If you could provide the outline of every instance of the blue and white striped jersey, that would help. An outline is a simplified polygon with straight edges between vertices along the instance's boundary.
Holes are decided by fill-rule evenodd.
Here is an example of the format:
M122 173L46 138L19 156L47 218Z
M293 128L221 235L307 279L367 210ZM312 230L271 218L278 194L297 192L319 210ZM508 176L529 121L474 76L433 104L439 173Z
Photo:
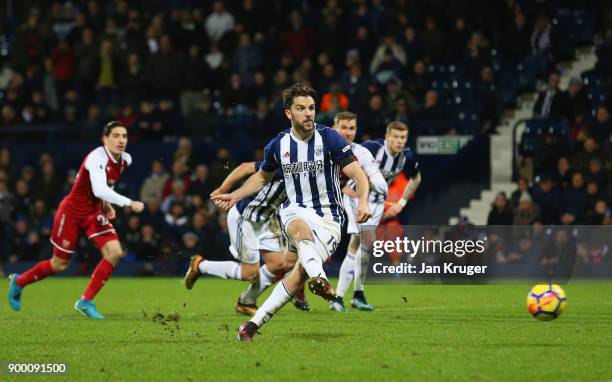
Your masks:
M388 184L391 184L396 177L403 171L409 178L413 178L417 176L419 172L418 162L413 152L407 147L402 152L392 155L387 148L384 139L366 140L362 145L370 151L378 165L381 172Z
M271 172L281 168L283 173L285 186L288 200L281 207L287 207L290 203L305 208L312 208L319 216L329 218L341 224L344 217L342 199L340 188L339 173L341 168L355 160L350 146L347 141L331 128L316 123L314 133L308 141L303 141L294 136L289 129L282 132L266 145L264 156L264 161L261 167L265 172Z
M271 218L276 218L280 204L287 200L282 171L279 169L275 174L271 182L256 194L250 196L238 202L236 207L242 216L246 219L255 222L259 222L267 220ZM262 161L255 162L257 172L261 167Z

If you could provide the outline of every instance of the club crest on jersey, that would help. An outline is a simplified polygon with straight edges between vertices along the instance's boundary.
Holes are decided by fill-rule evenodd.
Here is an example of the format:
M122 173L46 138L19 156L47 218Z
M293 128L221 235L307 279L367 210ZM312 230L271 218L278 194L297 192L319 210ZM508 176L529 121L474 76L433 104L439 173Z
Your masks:
M289 152L286 152L283 154L283 158L288 158L290 157L290 153Z

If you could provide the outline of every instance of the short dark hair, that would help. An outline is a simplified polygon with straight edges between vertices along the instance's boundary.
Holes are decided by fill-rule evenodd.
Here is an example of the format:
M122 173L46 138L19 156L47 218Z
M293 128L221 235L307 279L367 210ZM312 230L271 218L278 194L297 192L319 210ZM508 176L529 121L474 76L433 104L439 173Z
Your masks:
M102 131L102 136L109 136L114 128L118 127L122 127L127 129L121 122L114 120L109 122L104 126L104 127Z
M305 83L301 82L298 82L283 91L283 101L285 109L290 109L291 106L295 97L312 97L314 100L316 96L316 91L311 87Z

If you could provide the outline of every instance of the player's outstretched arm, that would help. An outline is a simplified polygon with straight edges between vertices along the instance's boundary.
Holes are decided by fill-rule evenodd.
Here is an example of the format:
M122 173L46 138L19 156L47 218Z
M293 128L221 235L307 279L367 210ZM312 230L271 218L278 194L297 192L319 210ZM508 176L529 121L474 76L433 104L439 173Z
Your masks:
M225 179L220 186L211 193L211 197L220 194L229 193L239 181L253 174L257 171L256 164L255 162L243 162L230 173Z
M211 200L221 209L228 210L239 201L259 191L267 184L271 181L274 175L274 172L268 172L260 169L259 171L250 176L247 180L241 187L230 193L222 194L211 196Z
M415 176L410 178L409 182L404 191L402 196L398 202L392 204L390 208L384 213L383 218L388 219L393 218L399 214L407 203L414 195L421 182L421 175L419 171Z
M358 196L358 206L356 212L356 219L357 223L362 223L368 220L371 214L368 201L369 189L369 179L356 160L346 165L342 170L343 172L355 182Z

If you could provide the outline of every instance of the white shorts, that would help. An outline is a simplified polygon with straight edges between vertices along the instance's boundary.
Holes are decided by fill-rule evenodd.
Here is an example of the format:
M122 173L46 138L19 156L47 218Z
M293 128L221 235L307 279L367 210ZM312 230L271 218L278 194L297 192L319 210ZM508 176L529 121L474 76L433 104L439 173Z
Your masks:
M242 263L255 264L260 262L260 251L285 252L285 246L283 236L277 216L273 216L266 220L258 223L243 218L235 206L230 209L227 218L228 228L230 239L230 243L229 250L236 260Z
M286 228L291 221L297 219L301 219L310 227L314 237L315 244L323 262L325 262L334 252L340 241L341 233L341 225L330 217L322 217L317 214L314 209L301 207L291 204L285 208L281 208L279 212L282 229L288 239ZM297 253L296 244L288 240L288 250Z
M348 219L347 234L360 234L360 227L377 227L381 221L384 211L384 200L377 203L370 201L369 205L371 216L366 222L359 224L356 223L355 211L357 207L357 199L350 197L343 193L343 202L347 215Z

